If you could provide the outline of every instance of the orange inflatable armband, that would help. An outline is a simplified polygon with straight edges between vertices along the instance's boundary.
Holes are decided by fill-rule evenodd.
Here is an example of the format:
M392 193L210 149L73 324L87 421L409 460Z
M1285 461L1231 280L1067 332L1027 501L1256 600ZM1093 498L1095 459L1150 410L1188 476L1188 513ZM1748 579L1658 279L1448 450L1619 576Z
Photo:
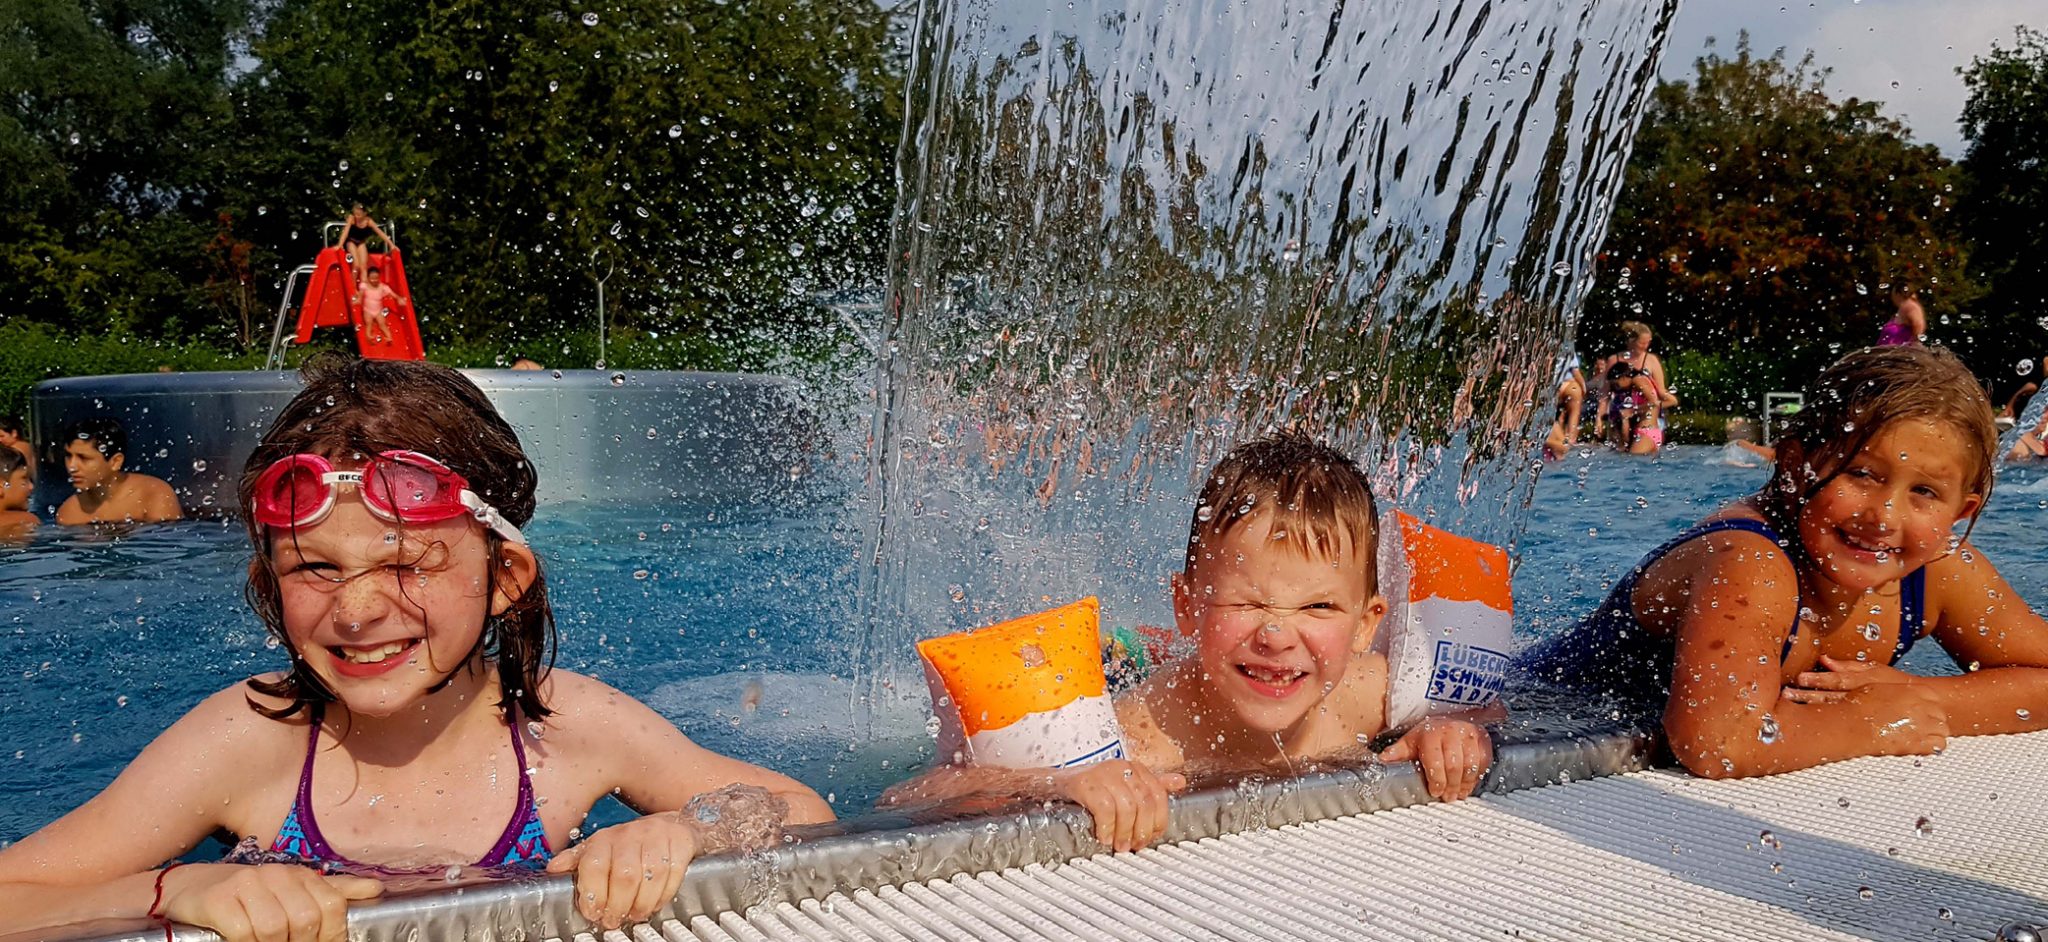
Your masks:
M1380 591L1389 608L1381 633L1388 662L1387 725L1403 726L1433 713L1454 712L1497 700L1506 679L1512 645L1512 602L1509 559L1503 548L1450 533L1397 510L1383 518L1380 554Z
M1098 599L1090 597L1062 607L973 630L918 642L940 730L939 745L941 757L957 756L967 764L1019 768L1063 767L1124 756L1121 733L1102 669Z

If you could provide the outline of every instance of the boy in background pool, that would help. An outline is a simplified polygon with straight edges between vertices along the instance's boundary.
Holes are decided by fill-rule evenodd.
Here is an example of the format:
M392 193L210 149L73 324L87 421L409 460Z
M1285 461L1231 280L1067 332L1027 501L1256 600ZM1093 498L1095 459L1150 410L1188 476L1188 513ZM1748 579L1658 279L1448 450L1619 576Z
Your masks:
M119 422L108 417L78 421L63 437L65 463L70 480L77 492L63 503L56 514L57 523L67 525L154 523L182 519L182 512L174 490L160 478L125 470L126 433Z
M885 804L994 793L1073 800L1092 814L1097 839L1119 851L1156 841L1167 825L1167 794L1186 785L1185 773L1221 770L1292 770L1298 762L1360 755L1361 744L1385 732L1388 671L1384 656L1370 650L1387 605L1377 591L1378 514L1366 477L1346 455L1302 435L1282 432L1237 447L1210 472L1199 496L1187 546L1186 569L1171 578L1176 627L1195 642L1195 651L1164 666L1115 702L1129 758L1057 770L1009 770L945 766L891 790ZM1416 761L1431 796L1447 801L1469 797L1493 759L1490 737L1478 724L1439 717L1422 721L1377 755L1384 762Z
M28 510L33 487L30 464L22 459L19 453L10 448L0 448L0 540L16 540L24 538L40 525L40 520Z

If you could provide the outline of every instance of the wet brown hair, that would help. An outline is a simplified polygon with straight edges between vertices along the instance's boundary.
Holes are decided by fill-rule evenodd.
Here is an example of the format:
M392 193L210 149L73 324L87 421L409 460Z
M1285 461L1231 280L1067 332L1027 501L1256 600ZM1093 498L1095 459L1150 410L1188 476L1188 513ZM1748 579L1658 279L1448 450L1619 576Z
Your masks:
M533 518L537 477L514 431L473 383L453 369L424 362L373 360L323 354L301 368L305 388L286 405L244 466L237 495L254 550L244 597L272 635L292 651L291 672L274 682L251 678L247 686L258 693L292 702L274 711L251 702L258 712L280 719L335 699L293 647L282 622L279 588L267 541L250 514L257 477L271 464L290 455L309 452L349 465L386 450L411 450L433 457L466 479L473 491L515 526L523 527ZM489 616L476 645L455 670L466 670L479 654L494 667L502 689L500 704L510 722L515 710L530 720L549 716L538 689L555 656L555 628L544 575L537 563L533 580L502 615ZM487 528L487 598L497 593L503 537Z
M1958 358L1944 348L1908 345L1865 348L1851 352L1821 372L1806 395L1805 403L1786 428L1771 478L1761 496L1762 509L1783 535L1795 532L1798 514L1809 499L1848 467L1851 459L1888 425L1904 419L1925 419L1947 424L1961 436L1966 458L1964 485L1987 503L1993 486L1998 439L1992 408L1981 384ZM1788 550L1803 556L1795 538Z
M1307 557L1336 558L1346 542L1364 555L1367 596L1377 593L1378 514L1369 483L1357 464L1337 449L1296 431L1281 431L1235 447L1209 473L1199 493L1187 543L1186 566L1189 573L1206 554L1203 547L1217 543L1240 524L1262 512L1273 513L1271 528L1286 535L1283 542Z

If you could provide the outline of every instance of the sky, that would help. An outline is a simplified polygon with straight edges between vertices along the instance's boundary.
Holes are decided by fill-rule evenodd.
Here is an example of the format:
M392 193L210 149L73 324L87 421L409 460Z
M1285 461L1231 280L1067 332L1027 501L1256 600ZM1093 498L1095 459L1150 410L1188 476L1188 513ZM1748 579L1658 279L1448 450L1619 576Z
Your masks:
M1957 122L1967 92L1956 70L1997 43L2011 49L2016 26L2023 23L2037 30L2048 30L2048 0L1681 0L1661 69L1663 78L1677 80L1689 76L1710 35L1723 55L1732 55L1738 31L1748 29L1754 52L1765 55L1782 46L1794 63L1810 49L1817 65L1833 70L1826 87L1837 98L1853 97L1884 102L1883 112L1908 124L1917 140L1937 145L1949 158L1961 158L1965 147Z

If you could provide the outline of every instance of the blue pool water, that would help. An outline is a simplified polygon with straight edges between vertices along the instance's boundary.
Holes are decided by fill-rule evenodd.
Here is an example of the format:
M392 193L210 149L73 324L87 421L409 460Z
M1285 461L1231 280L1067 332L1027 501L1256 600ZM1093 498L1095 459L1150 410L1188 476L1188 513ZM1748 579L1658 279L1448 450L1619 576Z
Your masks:
M866 809L881 789L929 757L924 721L914 708L895 710L862 742L851 734L857 523L833 509L769 512L668 505L654 509L547 506L528 532L547 563L561 635L560 666L595 675L647 702L704 745L788 772L833 798L843 814ZM48 529L27 547L0 548L0 838L14 840L69 810L106 784L149 739L207 693L285 662L240 599L246 548L239 526L187 521L112 540ZM1517 554L1518 631L1528 638L1552 633L1595 605L1613 579L1649 547L1719 504L1754 490L1765 472L1713 464L1720 449L1676 448L1656 462L1598 453L1551 464L1539 479ZM2048 600L2048 475L2007 472L1973 538L2035 607ZM1935 645L1921 645L1907 661L1919 671L1951 670ZM1170 553L1130 574L1141 584L1156 584L1174 563Z

